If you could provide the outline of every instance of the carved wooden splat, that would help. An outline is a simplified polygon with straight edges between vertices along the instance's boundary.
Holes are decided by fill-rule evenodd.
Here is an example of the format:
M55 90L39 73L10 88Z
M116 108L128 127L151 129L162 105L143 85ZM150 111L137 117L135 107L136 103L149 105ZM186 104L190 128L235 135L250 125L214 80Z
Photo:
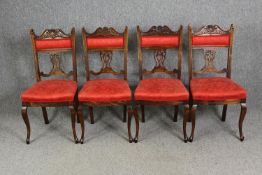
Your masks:
M112 55L113 55L112 51L101 51L100 53L100 57L102 65L100 71L96 72L92 71L89 71L94 75L98 75L104 73L110 73L116 75L123 74L124 72L122 69L120 72L114 71L110 64L111 64L112 59Z
M66 73L61 69L60 64L61 66L61 59L59 54L53 53L55 54L50 54L50 60L53 66L52 69L49 74L58 75L63 75Z
M72 75L72 71L68 73L66 73L62 70L61 65L61 55L58 53L49 53L50 61L52 64L52 68L48 74L43 73L42 71L41 74L44 77L48 77L54 75L59 75L68 76Z
M154 54L155 64L155 68L161 68L159 69L163 68L161 69L165 68L164 63L164 62L166 58L166 50L164 49L159 49L161 50L156 50Z
M111 65L110 64L112 60L112 51L109 51L105 52L100 52L100 56L102 64L102 69L111 68Z
M156 51L155 49L154 56L155 64L154 68L150 71L148 71L145 69L143 70L144 74L161 73L173 74L177 73L177 70L175 69L172 71L168 70L165 66L164 63L166 59L166 49L157 49Z
M219 70L215 67L214 62L216 54L216 49L214 48L210 48L208 49L203 49L204 51L204 57L205 65L201 69L197 71L193 71L194 74L205 73L224 73L228 71L224 68L224 69Z

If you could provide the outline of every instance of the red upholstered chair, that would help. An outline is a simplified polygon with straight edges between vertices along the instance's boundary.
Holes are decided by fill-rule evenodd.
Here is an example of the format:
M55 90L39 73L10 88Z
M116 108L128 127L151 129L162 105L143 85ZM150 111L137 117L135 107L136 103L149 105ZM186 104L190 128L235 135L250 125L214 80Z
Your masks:
M123 115L123 122L126 122L127 106L129 106L131 103L132 98L131 91L128 84L127 77L128 41L128 28L126 27L124 33L118 33L115 29L111 28L103 27L105 28L99 28L93 33L87 33L83 27L82 34L84 54L84 59L86 67L86 82L83 86L78 96L79 102L78 115L83 117L82 108L84 106L88 106L91 124L94 124L93 107L98 106L124 106ZM112 60L112 56L114 51L119 51L123 53L123 67L120 71L116 71L112 68L110 64ZM100 52L100 57L102 64L101 69L96 72L90 68L89 59L90 52ZM98 78L91 80L91 78L102 74L111 74L117 76L122 76L124 79L114 78L107 78L109 79L102 78L98 79ZM128 113L129 117L128 121L129 123L131 119L132 109L128 107ZM133 139L130 132L130 127L129 129L129 141L133 143Z
M43 32L40 36L35 35L34 31L32 29L30 32L36 74L36 81L38 81L21 94L22 108L21 112L22 116L27 128L27 134L26 143L29 144L30 142L30 136L31 132L30 125L27 113L27 107L41 107L42 109L44 119L46 124L50 123L49 122L47 114L46 107L67 106L69 107L71 113L72 127L74 139L75 143L79 143L76 135L75 126L76 111L75 110L77 106L77 72L76 61L75 38L75 29L73 28L70 34L65 34L62 30L58 29L48 29ZM44 73L40 71L39 60L39 53L45 53L49 54L50 60L52 64L52 70L48 73ZM70 52L72 56L72 71L66 73L62 70L60 66L61 58L61 52ZM66 79L62 79L42 80L42 77L49 77L54 75L63 77L71 77L71 80ZM84 130L83 118L80 117L81 125L82 130Z
M191 108L192 128L191 135L188 140L192 142L194 137L195 121L195 112L198 104L213 105L223 105L222 120L223 122L226 118L227 104L241 104L241 111L239 121L239 126L240 140L243 141L244 137L242 131L242 127L246 112L246 97L247 95L245 89L243 88L231 79L231 70L232 52L233 38L234 28L232 24L228 31L225 31L216 25L208 25L203 27L197 32L193 32L191 25L188 27L189 31L189 45L188 54L189 76L189 80L191 96L190 104ZM228 54L227 60L227 64L226 68L221 69L217 69L214 64L214 60L216 55L216 49L223 48L227 49ZM205 64L202 69L196 70L193 66L193 56L192 49L202 49L204 52L204 58ZM194 77L198 74L206 74L208 73L225 74L225 77L210 77L200 78Z
M183 29L181 25L178 31L173 31L166 26L154 26L150 28L148 32L142 32L139 26L137 26L138 55L139 69L139 73L140 81L135 91L135 96L136 104L141 105L142 118L142 122L145 122L144 105L170 105L174 106L175 111L173 121L176 122L179 108L179 105L185 104L185 115L188 115L189 111L188 101L189 99L189 94L187 90L183 84L181 80L182 49L182 31ZM177 50L178 60L177 65L171 70L169 70L165 67L164 62L166 58L166 50L168 49ZM155 51L154 52L155 65L152 70L147 70L143 68L142 51L149 50ZM176 78L147 78L143 79L145 75L151 75L156 73L160 73L172 75L176 75ZM187 138L184 139L187 141Z

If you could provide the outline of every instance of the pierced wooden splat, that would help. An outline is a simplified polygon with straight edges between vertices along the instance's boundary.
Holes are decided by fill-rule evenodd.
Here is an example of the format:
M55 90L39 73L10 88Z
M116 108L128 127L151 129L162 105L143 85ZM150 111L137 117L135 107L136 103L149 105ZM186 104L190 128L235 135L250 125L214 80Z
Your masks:
M203 49L204 51L204 56L205 64L202 69L195 71L197 70L193 71L193 74L210 73L226 73L227 71L227 69L226 68L219 70L215 67L214 62L216 54L216 49L214 48L211 48L207 49Z
M66 34L60 29L46 29L41 35L36 38L39 39L47 39L62 38L67 38L71 36L67 34Z
M147 71L145 68L143 72L144 74L161 73L173 74L177 73L177 70L175 69L172 71L168 70L165 66L164 63L166 59L166 49L157 49L156 51L155 49L154 56L155 64L154 68L150 71Z
M65 73L62 69L60 65L61 65L61 56L60 54L55 52L56 53L49 53L50 61L52 64L52 68L48 74L46 74L42 72L39 74L44 77L48 77L54 75L70 76L72 75L73 71L68 72L70 73Z
M194 33L194 35L219 35L228 34L228 32L223 30L224 29L222 29L217 25L207 25L203 27L199 30L200 31Z
M113 52L111 51L101 51L100 53L100 57L102 65L101 70L97 72L91 71L89 72L94 75L98 75L104 73L110 73L114 75L117 75L124 74L124 71L122 70L119 72L118 72L114 70L113 69L110 64L111 64Z
M89 34L90 36L99 37L107 37L111 36L109 37L114 36L122 36L121 33L117 32L114 28L110 27L100 27L93 33Z
M144 35L177 35L177 32L172 31L168 26L152 26L147 32L143 32Z

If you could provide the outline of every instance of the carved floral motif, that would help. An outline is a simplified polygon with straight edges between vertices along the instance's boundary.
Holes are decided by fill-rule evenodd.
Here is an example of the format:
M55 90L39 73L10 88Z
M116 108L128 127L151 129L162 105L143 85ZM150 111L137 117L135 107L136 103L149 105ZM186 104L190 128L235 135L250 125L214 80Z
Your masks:
M48 39L61 38L65 38L70 36L66 34L60 29L47 29L37 38L40 39Z
M174 35L178 33L173 31L167 26L153 26L146 32L144 32L145 34L150 35Z
M194 33L194 35L216 35L227 34L227 32L222 29L217 25L207 25L203 27L199 30L200 31Z

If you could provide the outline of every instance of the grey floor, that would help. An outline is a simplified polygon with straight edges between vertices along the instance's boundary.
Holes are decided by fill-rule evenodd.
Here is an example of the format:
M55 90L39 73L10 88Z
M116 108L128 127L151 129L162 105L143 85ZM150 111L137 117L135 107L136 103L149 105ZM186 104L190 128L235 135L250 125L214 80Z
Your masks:
M96 123L91 126L85 114L86 132L86 139L83 145L73 143L70 122L69 111L65 108L48 108L50 124L45 126L42 116L41 110L36 108L28 110L32 129L32 141L30 145L25 144L26 129L24 124L18 111L13 111L8 114L1 114L0 133L0 174L17 174L21 175L38 174L90 174L94 175L99 174L146 174L150 175L157 174L238 174L261 174L262 170L262 141L261 133L262 129L261 116L261 109L257 108L249 108L248 112L244 125L244 132L246 139L242 144L238 139L238 132L237 123L239 115L239 106L232 106L228 108L227 121L224 123L220 121L221 107L207 106L199 107L197 113L196 133L194 142L185 144L182 140L182 109L179 115L179 121L175 123L171 121L173 110L171 107L146 107L146 122L140 125L141 130L138 144L130 144L127 140L127 132L126 123L121 122L122 112L122 108L113 108L105 107L95 110Z

